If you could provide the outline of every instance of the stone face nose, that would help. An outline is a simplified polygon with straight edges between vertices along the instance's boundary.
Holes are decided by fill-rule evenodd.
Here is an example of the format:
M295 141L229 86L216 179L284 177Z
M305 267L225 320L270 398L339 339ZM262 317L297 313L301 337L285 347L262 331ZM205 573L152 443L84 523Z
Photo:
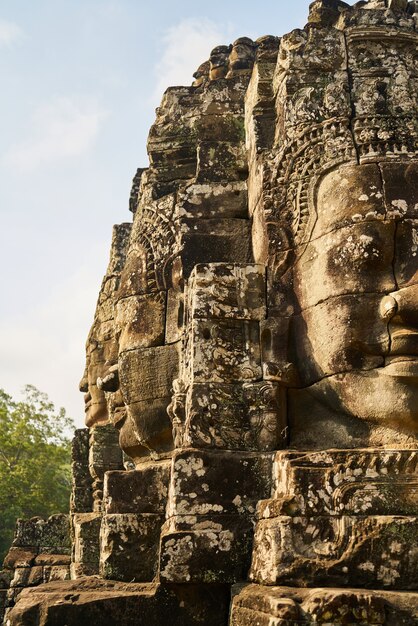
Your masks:
M383 319L389 321L394 317L396 313L398 308L398 304L396 299L392 295L388 295L383 297L380 306L380 314Z
M88 389L88 381L86 373L86 371L83 375L83 376L79 383L79 391L85 393L87 393Z
M418 329L418 283L401 289L383 298L382 305L386 298L390 298L396 302L396 309L391 316L391 322L395 324L400 324L415 327Z

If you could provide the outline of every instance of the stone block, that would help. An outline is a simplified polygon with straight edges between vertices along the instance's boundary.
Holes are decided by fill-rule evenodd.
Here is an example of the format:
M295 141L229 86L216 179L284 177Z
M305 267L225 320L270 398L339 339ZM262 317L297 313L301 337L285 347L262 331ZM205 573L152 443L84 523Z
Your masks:
M241 585L233 586L233 598L230 619L230 626L296 626L312 626L316 625L327 626L353 625L366 626L415 626L418 618L418 594L414 593L379 591L352 589L298 589L291 587L266 587L259 585Z
M262 378L259 335L259 325L257 321L237 320L222 320L211 319L207 320L194 320L190 328L191 354L190 360L191 380L196 383L201 382L228 383L253 382Z
M32 566L36 557L38 553L38 547L24 547L26 548L14 547L12 546L9 550L3 562L3 566L8 569L14 569L19 567L28 568Z
M233 219L213 218L200 220L183 218L179 222L179 244L183 269L183 277L188 278L196 264L225 262L246 264L252 262L251 239L251 225L248 219Z
M129 296L118 301L115 307L115 331L118 335L119 354L129 350L161 345L164 344L166 305L166 292L160 292L155 294Z
M97 426L90 429L89 467L91 473L93 469L93 476L98 475L103 479L104 470L119 469L123 468L122 452L119 446L119 438L118 431L114 428L112 424L107 424L103 426Z
M31 568L29 574L27 582L27 586L36 586L44 582L44 574L43 567L38 565Z
M269 495L271 491L271 479L272 455L268 453L258 453L231 451L190 450L176 451L173 456L167 516L188 515L228 514L250 516L254 513L258 500L262 499L264 494Z
M122 513L152 513L165 514L171 465L171 461L161 461L163 462L145 464L137 470L131 471L107 472L105 478L104 491L105 514Z
M308 453L298 452L280 452L276 454L273 469L274 483L271 500L259 502L259 517L274 517L282 514L294 516L338 515L398 515L411 516L418 515L418 486L417 475L418 453L414 450L403 450L362 449L358 450L331 450Z
M137 514L128 513L120 514L103 515L100 539L100 574L106 579L143 582L149 582L153 581L157 571L158 552L160 531L164 519L163 515L149 514Z
M86 482L84 487L73 486L72 489L71 496L70 509L72 513L86 512L91 511L93 507L92 488L92 479L89 473L89 478ZM72 473L74 477L74 471L72 468Z
M18 606L8 613L9 626L31 626L35 623L39 626L78 626L82 624L106 624L106 626L138 626L139 621L150 626L161 626L166 623L175 626L210 626L227 623L230 597L228 586L214 584L204 588L199 585L188 585L187 588L155 584L123 583L98 579L94 577L75 581L60 581L23 591Z
M384 365L384 355L389 351L389 335L386 320L382 319L380 312L382 294L359 294L342 296L330 299L306 310L292 319L291 347L292 361L297 363L302 385L307 386L327 376L353 370L370 370Z
M244 143L232 144L224 141L220 142L212 141L201 141L198 147L198 153L196 176L196 181L199 183L229 181L245 181L248 175L248 162L246 157Z
M213 263L205 265L196 265L189 280L189 288L188 307L192 318L207 319L211 318L245 320L263 320L266 315L265 288L265 267L258 265L250 264L244 265L220 263Z
M69 515L58 514L50 517L46 520L37 517L29 519L21 519L17 520L13 546L20 547L28 546L49 547L55 546L57 548L70 546L69 525Z
M101 519L101 513L80 513L72 516L73 538L73 560L76 564L87 565L95 570L95 574L98 572L100 547L99 542Z
M212 114L210 115L204 115L196 119L195 128L199 135L199 139L203 142L227 142L231 144L239 144L244 142L245 138L244 118L240 115L232 115Z
M192 146L181 146L170 149L165 146L159 146L160 150L155 150L151 149L148 153L150 160L150 167L154 176L160 181L165 181L179 180L193 178L196 173L197 158L196 147Z
M13 588L16 587L24 587L28 585L29 574L30 574L32 568L28 567L17 567L14 571L14 575L9 586Z
M55 581L64 581L70 579L70 567L65 565L53 565L49 566L45 566L43 569L43 582L47 583Z
M184 217L198 219L221 218L241 218L246 219L248 216L247 199L247 186L245 181L235 181L233 182L211 182L199 184L192 184L180 190L178 202L176 210L178 217Z
M35 565L46 566L65 565L69 565L71 561L71 555L53 554L40 554L36 557L35 561Z
M257 583L271 585L281 584L297 586L370 587L377 589L418 590L418 518L402 516L341 516L296 517L284 516L259 521L255 532L253 558L249 579Z
M178 372L178 356L177 345L166 345L164 346L147 348L129 351L123 354L119 360L119 376L125 403L128 404L171 396L172 382Z
M180 341L183 332L184 316L184 298L183 293L172 288L170 288L167 293L166 327L165 328L165 344L172 344Z
M185 432L185 440L189 446L200 448L219 448L243 450L257 450L261 451L279 449L285 445L287 440L286 422L286 393L283 387L274 382L263 381L254 383L236 384L212 383L195 383L189 387L186 406L187 418Z
M300 309L310 308L328 299L348 294L358 294L374 292L388 293L396 289L392 263L394 257L395 227L394 222L384 223L373 221L359 224L335 230L316 239L296 250L296 261L294 265L294 287ZM321 276L321 281L317 281L317 276Z
M161 541L159 578L162 582L173 583L189 583L198 582L202 584L219 583L231 583L244 579L248 570L253 530L251 523L236 516L218 516L214 515L186 530L172 529L173 524L169 521L163 526Z

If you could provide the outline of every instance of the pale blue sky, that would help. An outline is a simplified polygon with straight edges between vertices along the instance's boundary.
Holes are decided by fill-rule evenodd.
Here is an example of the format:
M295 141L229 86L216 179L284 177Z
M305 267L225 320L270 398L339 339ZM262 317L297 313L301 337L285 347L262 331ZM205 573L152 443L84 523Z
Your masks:
M45 391L58 406L63 405L80 426L83 419L83 400L77 388L83 370L85 338L92 320L101 279L106 267L112 224L130 220L128 205L131 179L138 166L147 166L145 146L148 130L164 88L173 84L190 84L193 72L216 45L229 43L240 36L280 35L306 23L309 0L276 0L231 2L187 0L177 2L129 0L0 0L0 249L1 287L0 328L0 387L14 395L28 382Z

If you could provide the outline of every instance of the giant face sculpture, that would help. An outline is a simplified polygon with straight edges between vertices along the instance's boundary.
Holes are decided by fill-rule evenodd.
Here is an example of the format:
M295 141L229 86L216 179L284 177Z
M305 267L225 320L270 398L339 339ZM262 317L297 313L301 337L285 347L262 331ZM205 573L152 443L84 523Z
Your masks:
M343 167L325 175L320 181L315 192L316 218L309 240L296 250L293 272L293 282L298 310L292 321L294 357L298 365L303 392L290 391L291 421L296 432L304 431L304 440L312 444L323 419L332 421L336 443L343 443L348 436L348 423L353 441L370 429L372 440L381 443L388 439L383 430L389 428L400 432L399 441L407 439L409 434L418 430L418 294L416 254L418 191L415 181L418 171L417 164L385 163ZM334 421L337 414L347 416L347 421ZM359 423L353 428L352 418Z
M108 407L103 389L97 384L97 380L105 376L110 365L117 360L117 352L114 340L112 298L116 285L114 278L105 277L99 297L94 320L86 344L86 366L84 374L79 386L80 390L84 393L85 409L85 423L89 427L107 423L109 419Z
M120 271L125 259L126 246L131 228L131 224L126 223L114 226L112 241L110 259L106 274L103 279L96 308L94 320L86 342L86 368L79 385L80 391L84 392L85 410L85 423L89 427L107 423L112 413L109 409L109 397L106 398L105 390L100 382L108 377L108 387L112 385L112 392L115 391L115 384L111 385L108 375L109 369L117 363L118 352L114 328L114 298L119 285Z
M255 260L267 263L269 274L269 315L290 328L288 352L278 357L288 369L291 363L299 378L281 380L288 387L290 445L302 448L348 447L370 445L400 446L413 445L418 428L418 315L416 237L418 198L417 171L417 103L413 91L417 51L413 41L387 35L377 40L372 31L366 35L363 26L371 19L382 19L381 9L369 3L365 8L379 11L375 15L362 8L335 15L336 29L318 25L282 37L276 69L275 134L265 169L272 172L263 212L256 206L253 216ZM414 31L413 18L403 15L403 26ZM342 32L347 24L350 36L345 41Z
M176 345L166 344L166 313L167 291L165 281L165 263L172 252L171 232L163 213L167 203L162 205L160 212L154 211L152 199L147 198L146 208L140 203L134 221L124 267L121 272L119 288L114 298L114 321L118 368L114 375L118 379L117 392L111 397L116 406L113 411L115 426L120 430L120 446L137 465L150 459L165 458L173 448L172 427L167 412L167 407L171 399L172 385L177 372L178 355ZM167 210L172 210L169 203Z

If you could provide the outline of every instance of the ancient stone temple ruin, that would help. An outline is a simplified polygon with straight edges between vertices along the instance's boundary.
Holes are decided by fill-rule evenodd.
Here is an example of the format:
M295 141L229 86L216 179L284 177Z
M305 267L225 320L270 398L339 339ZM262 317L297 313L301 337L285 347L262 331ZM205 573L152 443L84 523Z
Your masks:
M418 626L418 256L418 1L368 0L351 6L339 0L317 0L311 4L307 26L280 37L242 38L227 46L218 46L198 69L191 87L171 87L164 95L148 139L149 167L136 172L129 202L133 222L114 226L110 260L87 343L87 363L80 389L85 393L87 429L77 431L74 443L73 490L69 520L71 549L37 543L34 548L29 530L16 539L7 560L11 589L0 592L6 603L6 626L73 626L83 624L117 626L308 626L313 625ZM58 558L45 575L45 550Z

